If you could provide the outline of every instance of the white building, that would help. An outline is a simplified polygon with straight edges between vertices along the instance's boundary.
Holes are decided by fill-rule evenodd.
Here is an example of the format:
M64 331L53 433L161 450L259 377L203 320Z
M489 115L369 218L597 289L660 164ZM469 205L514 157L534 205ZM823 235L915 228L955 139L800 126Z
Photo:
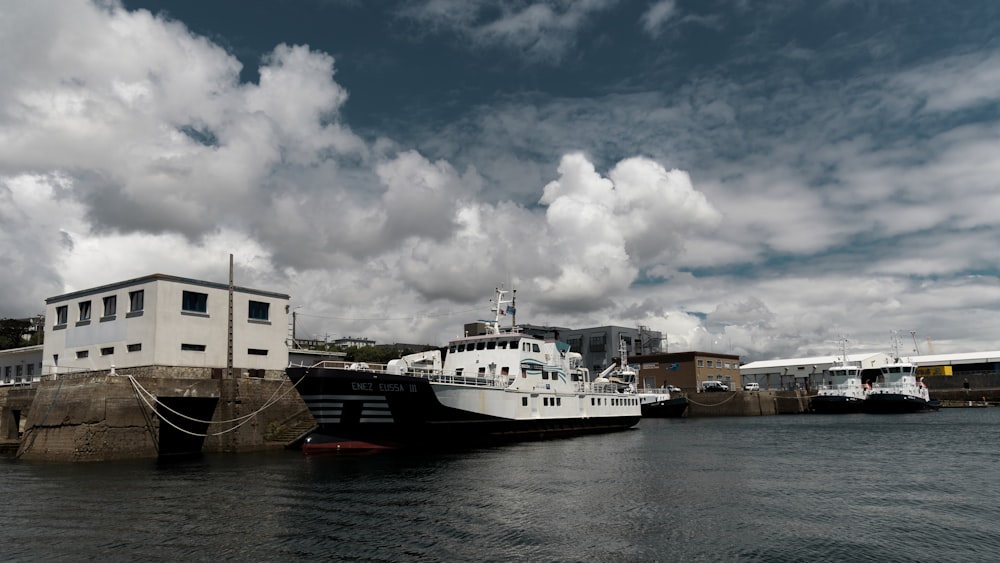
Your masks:
M796 388L807 389L812 388L825 382L829 372L829 368L840 363L842 357L838 355L756 361L740 366L740 374L744 384L753 382L758 383L762 389L792 389ZM864 353L860 354L849 354L846 359L848 363L859 366L864 370L871 370L875 372L883 366L892 362L892 358L883 353Z
M188 367L196 375L226 367L229 351L229 285L159 274L142 277L46 299L46 331L43 348L43 374L155 366ZM246 375L262 377L266 370L284 370L288 363L288 295L234 286L232 309L232 343L233 367Z
M26 384L39 381L42 371L42 344L12 349L0 350L0 386Z

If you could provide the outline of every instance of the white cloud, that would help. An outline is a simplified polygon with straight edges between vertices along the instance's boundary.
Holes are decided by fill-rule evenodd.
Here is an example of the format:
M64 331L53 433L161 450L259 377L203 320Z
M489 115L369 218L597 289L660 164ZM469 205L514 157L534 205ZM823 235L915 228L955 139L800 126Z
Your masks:
M666 25L674 16L676 12L676 4L675 0L659 0L649 6L647 10L642 15L640 20L643 30L652 37L657 37Z
M407 5L398 15L435 28L457 33L480 47L500 47L518 51L527 61L557 63L577 41L577 37L583 26L593 21L597 15L617 4L617 0L542 0L499 4L483 0L424 0Z

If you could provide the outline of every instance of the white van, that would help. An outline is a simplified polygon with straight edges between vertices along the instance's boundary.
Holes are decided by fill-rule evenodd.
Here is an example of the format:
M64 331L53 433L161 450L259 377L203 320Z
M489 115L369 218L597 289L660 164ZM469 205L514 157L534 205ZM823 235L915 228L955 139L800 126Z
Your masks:
M760 390L759 383L757 382L749 382L743 385L744 392L745 391L758 391Z

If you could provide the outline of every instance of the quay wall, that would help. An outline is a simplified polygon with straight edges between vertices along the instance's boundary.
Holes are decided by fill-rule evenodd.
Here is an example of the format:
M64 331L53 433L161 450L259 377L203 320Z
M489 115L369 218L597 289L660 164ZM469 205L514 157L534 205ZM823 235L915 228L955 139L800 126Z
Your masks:
M129 375L104 372L63 374L32 384L30 388L8 389L0 394L0 441L17 443L17 457L27 460L64 461L95 461L160 457L179 436L195 444L196 451L217 452L244 451L284 446L282 431L288 428L308 428L313 420L301 398L283 372L268 373L262 378L213 379L210 371L193 368L157 368L129 370ZM203 422L195 423L184 420L190 413Z
M686 416L691 417L726 416L765 416L779 414L795 414L808 412L808 396L805 391L757 391L753 392L729 391L691 394L687 395L689 403Z

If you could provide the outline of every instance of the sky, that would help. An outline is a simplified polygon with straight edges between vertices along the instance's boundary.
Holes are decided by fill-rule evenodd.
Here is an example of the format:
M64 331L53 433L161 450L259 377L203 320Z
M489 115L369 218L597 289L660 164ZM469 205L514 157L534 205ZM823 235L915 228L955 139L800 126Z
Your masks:
M848 352L889 352L892 331L903 335L903 353L957 353L1000 349L1000 2L984 1L722 0L386 0L240 0L37 0L3 3L0 15L0 318L42 314L47 297L156 273L227 283L233 254L236 285L289 294L299 338L443 344L469 322L488 318L495 286L517 289L517 321L536 325L648 327L664 333L664 350L736 353L745 361L838 354L846 337Z

